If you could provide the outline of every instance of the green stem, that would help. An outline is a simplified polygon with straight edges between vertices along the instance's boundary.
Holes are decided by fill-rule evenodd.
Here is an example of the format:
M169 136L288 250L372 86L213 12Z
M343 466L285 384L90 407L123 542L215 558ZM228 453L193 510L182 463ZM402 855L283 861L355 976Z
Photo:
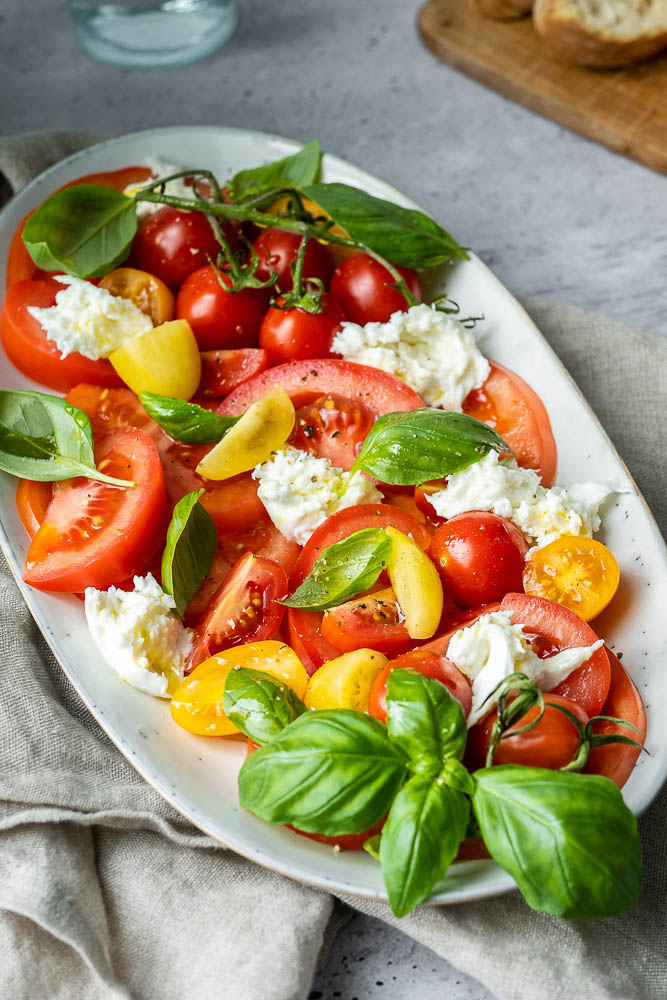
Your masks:
M308 241L310 237L309 230L305 230L298 248L294 264L293 275L293 295L297 298L301 298L303 293L302 280L303 270Z

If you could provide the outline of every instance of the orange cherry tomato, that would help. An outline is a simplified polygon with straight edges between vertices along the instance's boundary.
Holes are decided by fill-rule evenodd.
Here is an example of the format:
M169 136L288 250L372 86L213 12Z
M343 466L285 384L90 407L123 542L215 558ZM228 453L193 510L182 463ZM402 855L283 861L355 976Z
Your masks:
M129 300L151 318L155 327L171 320L174 314L175 301L173 293L160 279L144 271L129 267L120 267L112 271L100 280L99 285L114 295Z
M583 620L588 621L598 616L610 602L615 594L620 580L620 571L616 559L608 548L596 540L583 536L563 536L532 553L526 562L523 574L524 593L553 600L577 613Z

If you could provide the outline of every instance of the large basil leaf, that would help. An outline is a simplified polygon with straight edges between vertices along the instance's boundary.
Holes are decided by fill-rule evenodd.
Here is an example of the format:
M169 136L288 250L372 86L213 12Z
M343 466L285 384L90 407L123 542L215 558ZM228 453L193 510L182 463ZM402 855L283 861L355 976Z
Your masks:
M105 475L95 468L91 425L87 415L61 398L40 392L0 390L0 469L13 475L35 481L57 481L82 476L98 481L123 486L133 486L134 483Z
M370 195L360 189L339 183L310 184L305 190L306 195L313 200L356 241L369 247L396 265L414 268L429 268L456 257L467 257L466 253L454 238L433 220L419 211L405 208Z
M299 716L306 711L306 707L293 690L279 680L259 670L239 667L230 671L226 678L224 696L224 710L227 717L247 736L255 742L261 745L274 739Z
M29 218L23 230L23 240L36 266L48 271L63 271L80 278L98 277L107 273L126 259L137 227L135 200L111 188L96 185L80 184L56 193L47 199Z
M406 775L405 757L389 740L384 726L369 716L343 709L322 711L312 711L300 716L271 743L258 749L245 760L239 775L239 791L241 805L264 820L274 823L289 823L305 831L334 836L365 831L384 815Z
M441 879L456 856L459 845L465 836L470 809L468 799L461 793L439 782L437 776L416 773L396 796L381 834L379 855L391 907L397 917L403 916L428 897L436 883Z
M233 201L238 201L276 188L287 187L302 189L316 180L320 169L321 151L319 140L315 138L302 148L299 152L269 164L241 171L235 175L227 185L228 191Z
M197 500L205 490L201 489L185 495L175 506L167 533L161 568L162 586L165 592L173 596L178 613L182 615L191 598L197 593L210 570L217 545L217 532L212 517Z
M636 902L642 886L641 847L635 819L614 783L605 777L514 765L488 767L475 773L474 811L486 846L493 858L512 876L531 908L557 916L581 919L598 919L623 912Z
M419 672L403 669L395 669L389 672L387 683L387 723L389 738L410 758L410 769L417 772L437 773L448 757L462 758L466 746L467 730L464 714L460 703L440 681L425 676Z
M511 449L490 426L464 414L431 408L422 408L413 411L388 413L380 417L371 429L352 468L365 471L383 482L396 485L416 485L456 473L479 461L491 450L509 454Z
M198 405L179 399L148 392L140 392L139 399L149 416L159 424L169 436L179 441L198 444L214 443L220 441L226 432L238 421L239 417L225 417Z
M388 563L393 543L382 529L361 529L347 538L324 549L310 573L290 598L280 602L288 606L315 611L323 611L341 604L372 586Z

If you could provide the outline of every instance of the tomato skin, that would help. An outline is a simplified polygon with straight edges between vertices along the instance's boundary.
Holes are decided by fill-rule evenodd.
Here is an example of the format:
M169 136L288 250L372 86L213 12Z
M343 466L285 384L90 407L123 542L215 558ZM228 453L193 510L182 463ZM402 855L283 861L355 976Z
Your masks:
M638 690L614 653L605 646L611 669L611 682L609 692L601 713L630 722L639 730L639 735L629 729L606 722L594 723L594 733L615 733L629 737L641 743L645 740L647 729L646 711ZM615 782L619 788L623 787L633 770L641 751L629 745L617 744L610 744L592 750L585 772L602 775Z
M232 281L226 273L217 271L213 266L207 265L191 273L183 283L176 300L176 318L188 320L201 350L251 348L257 345L260 325L268 304L270 293L265 289L247 289L234 293L227 291Z
M103 277L99 282L99 286L114 295L126 298L150 317L154 326L158 326L173 319L175 299L171 290L157 277L144 271L129 267L118 267Z
M373 417L366 407L336 396L323 396L296 412L295 427L289 442L295 447L329 459L334 466L349 471L352 467L362 445L374 422Z
M370 714L381 722L386 723L387 717L386 697L388 675L392 669L415 669L425 676L442 682L461 704L465 718L468 714L472 703L472 688L467 678L455 665L444 656L425 647L412 650L392 659L376 678L371 689L369 708Z
M16 503L18 512L23 525L28 535L32 539L41 526L45 519L47 509L52 497L53 483L19 479L16 492Z
M318 313L310 313L298 307L283 307L284 297L279 295L276 305L270 307L265 314L260 328L259 339L260 346L268 351L273 363L278 364L291 361L327 357L330 353L331 341L347 317L338 302L327 293L322 293L322 311Z
M391 589L356 598L324 613L321 625L321 633L324 639L332 645L340 652L350 652L360 648L369 648L389 655L396 654L410 646L413 642L401 617L399 606Z
M215 485L201 496L200 502L213 519L219 534L224 534L247 530L259 522L267 518L266 510L257 495L258 484L248 473Z
M480 511L473 511L457 515L438 527L433 536L429 552L441 576L446 592L461 607L472 607L501 600L506 593L521 591L525 559L528 545L520 531L510 522L494 514Z
M286 231L275 227L264 229L255 240L253 246L259 258L259 264L254 275L262 281L268 280L273 271L278 275L276 286L282 292L291 291L293 287L291 264L295 261L302 238L300 234ZM311 237L307 244L302 273L303 279L316 278L326 286L329 282L334 268L333 260L326 246Z
M270 361L268 352L260 348L240 348L234 349L205 351L201 353L202 373L198 393L202 398L222 398L251 378L266 370L269 366Z
M403 295L394 285L394 278L384 266L366 254L360 253L341 262L335 270L331 280L330 291L338 299L350 320L362 325L368 322L386 322L395 311L405 312L409 307ZM421 300L421 287L417 273L411 269L396 267L405 280L408 288L417 299Z
M65 286L51 278L42 280L25 280L14 283L7 291L0 317L0 327L2 343L9 359L19 371L43 385L61 392L66 392L79 382L89 382L104 386L121 386L122 382L107 359L91 360L76 352L63 358L54 341L48 340L40 324L28 311L29 307L49 307L54 306L57 292L63 290Z
M205 215L198 211L189 212L169 206L164 206L149 216L139 227L132 246L131 259L134 266L155 275L173 290L177 290L189 275L208 264L209 257L215 262L221 249L213 230ZM225 226L224 231L232 249L236 249L237 239L233 227Z
M117 428L100 438L95 447L96 466L106 461L110 475L124 475L136 482L136 487L122 488L94 482L83 477L54 484L53 495L46 512L46 519L33 539L26 558L24 581L41 590L74 593L82 593L88 586L104 589L141 571L163 541L168 515L164 478L156 446L148 435L138 430Z
M128 427L142 430L149 434L158 445L166 435L155 421L150 418L139 401L138 397L128 388L108 388L88 383L80 383L72 388L66 395L66 401L86 413L89 417L94 439L116 427Z

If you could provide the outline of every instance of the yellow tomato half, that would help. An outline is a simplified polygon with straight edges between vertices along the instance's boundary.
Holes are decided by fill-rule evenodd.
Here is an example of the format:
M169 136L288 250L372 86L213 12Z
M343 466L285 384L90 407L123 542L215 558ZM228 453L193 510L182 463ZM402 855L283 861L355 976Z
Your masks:
M388 526L385 530L392 541L392 552L387 569L396 598L405 618L405 626L411 638L418 639L430 638L435 632L439 624L442 613L444 597L441 580L434 564L418 545L409 537L392 526Z
M309 709L326 709L345 708L367 713L371 687L377 675L388 663L387 656L372 649L362 648L342 655L323 664L310 678L304 701Z
M291 648L280 641L268 640L235 647L217 654L200 663L182 682L174 692L171 701L171 714L176 723L191 733L209 736L226 736L235 734L240 730L226 717L223 706L223 700L227 675L234 667L245 667L264 672L282 681L294 691L300 699L304 697L308 682L308 675L303 665Z
M523 576L525 594L547 598L573 611L586 621L593 619L604 610L615 594L620 580L620 571L616 559L608 548L596 540L583 536L563 536L532 553L527 560Z
M174 295L164 282L148 272L129 267L121 267L112 271L100 280L99 285L114 295L129 300L151 318L154 326L158 326L173 319L175 303Z
M109 360L121 379L136 393L146 391L183 399L190 399L196 391L201 377L201 359L198 344L187 320L177 319L153 328L110 354Z

